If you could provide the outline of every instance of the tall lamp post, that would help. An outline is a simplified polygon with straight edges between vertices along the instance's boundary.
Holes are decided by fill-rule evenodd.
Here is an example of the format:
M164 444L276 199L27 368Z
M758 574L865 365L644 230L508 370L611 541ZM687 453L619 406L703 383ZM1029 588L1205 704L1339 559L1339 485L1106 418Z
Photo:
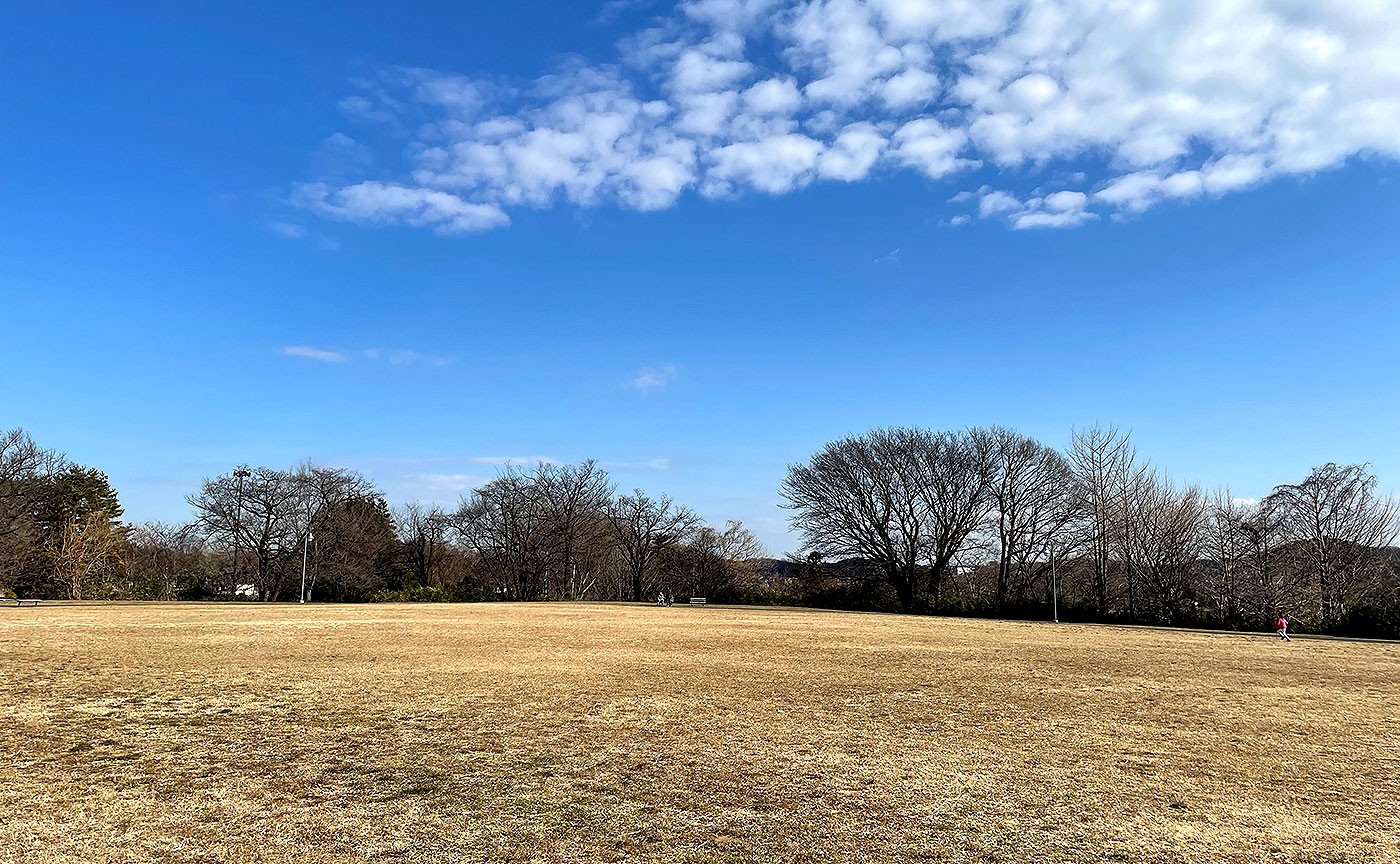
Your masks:
M234 583L232 587L236 595L238 591L238 556L240 544L241 514L241 499L244 479L251 476L251 471L244 465L234 470L233 475L237 480L236 507L236 515L233 530L234 549L233 560L233 569Z
M306 601L306 589L307 557L308 547L311 536L310 527L304 537L303 548L303 561L301 579L301 589L299 602L303 605Z

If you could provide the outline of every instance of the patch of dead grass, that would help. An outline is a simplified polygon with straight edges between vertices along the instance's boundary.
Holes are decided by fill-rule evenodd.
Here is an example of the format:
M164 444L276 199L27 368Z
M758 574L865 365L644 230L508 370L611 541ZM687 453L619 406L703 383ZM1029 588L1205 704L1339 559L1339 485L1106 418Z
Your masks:
M301 862L761 862L1400 861L1399 651L1395 645L1299 640L1287 645L1262 637L774 610L563 605L277 607L155 604L0 611L0 862L176 861Z

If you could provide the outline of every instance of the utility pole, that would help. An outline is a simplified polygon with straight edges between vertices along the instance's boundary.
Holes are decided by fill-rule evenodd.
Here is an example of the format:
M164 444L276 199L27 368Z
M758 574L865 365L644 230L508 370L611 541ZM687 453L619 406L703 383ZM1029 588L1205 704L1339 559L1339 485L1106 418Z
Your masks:
M234 550L233 555L233 590L237 595L238 587L238 556L240 544L241 516L241 499L244 479L251 476L251 471L245 466L239 466L232 474L237 479L236 516L233 531Z

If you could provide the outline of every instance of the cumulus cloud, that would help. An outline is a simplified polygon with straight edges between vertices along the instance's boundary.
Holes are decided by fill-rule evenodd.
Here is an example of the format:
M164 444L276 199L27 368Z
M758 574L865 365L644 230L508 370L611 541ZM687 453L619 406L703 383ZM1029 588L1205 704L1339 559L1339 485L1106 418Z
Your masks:
M739 142L719 148L712 153L706 184L701 191L710 196L728 194L738 186L774 194L788 192L812 179L822 147L819 142L800 134L784 134L752 142Z
M1051 228L1063 228L1075 226L1098 218L1097 214L1086 209L1090 199L1085 193L1073 190L1062 190L1042 195L1034 195L1023 200L1006 191L983 186L974 194L961 193L953 198L953 203L977 200L977 215L981 218L1004 218L1014 229ZM966 223L965 213L951 220L952 226Z
M801 94L792 78L788 77L775 77L756 83L742 93L744 107L756 115L791 114L801 106L802 100Z
M690 191L709 197L789 193L815 182L849 182L905 171L963 187L976 211L952 215L999 219L1014 227L1060 227L1233 193L1268 181L1334 167L1359 154L1400 159L1400 6L1384 2L1302 3L1295 0L1178 0L1168 3L1103 3L1096 0L681 0L671 14L621 41L621 57L569 61L559 70L508 85L428 69L390 70L339 102L347 117L414 136L406 163L365 176L405 149L397 137L370 153L363 133L327 137L343 169L362 166L365 173L344 182L305 183L294 188L291 203L334 220L424 227L448 235L506 227L511 208L617 205L642 211L672 207ZM975 190L993 179L1013 202ZM1053 181L1083 172L1081 179L1056 188Z
M966 133L960 129L943 127L936 119L924 118L908 122L895 133L895 156L901 165L918 169L930 178L937 179L971 163L958 157L966 142Z
M736 46L723 42L711 41L701 46L684 50L674 63L669 84L674 91L684 93L704 93L731 88L747 77L753 68L751 64L741 59L728 59L734 52Z
M646 367L638 370L629 381L629 386L645 393L664 388L674 377L677 371L675 366L671 364L665 364L660 366Z
M862 179L868 174L885 149L888 142L872 124L861 122L852 124L842 129L830 146L820 152L817 165L820 177L850 181Z

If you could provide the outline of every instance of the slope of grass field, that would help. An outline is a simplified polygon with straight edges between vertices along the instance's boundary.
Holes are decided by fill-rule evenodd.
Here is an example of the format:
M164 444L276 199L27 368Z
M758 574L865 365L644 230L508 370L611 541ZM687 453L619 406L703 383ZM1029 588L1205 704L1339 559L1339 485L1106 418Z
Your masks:
M235 862L484 861L593 862L1060 861L1339 862L1400 861L1400 646L1229 635L780 610L481 604L355 607L219 605L58 606L0 612L0 862L181 861Z

